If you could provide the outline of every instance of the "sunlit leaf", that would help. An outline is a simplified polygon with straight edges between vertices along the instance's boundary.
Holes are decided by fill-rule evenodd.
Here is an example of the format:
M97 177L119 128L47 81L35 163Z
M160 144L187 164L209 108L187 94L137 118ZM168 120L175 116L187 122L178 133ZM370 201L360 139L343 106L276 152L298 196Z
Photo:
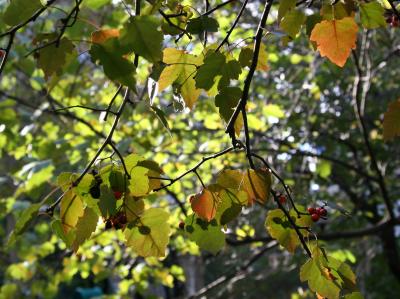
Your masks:
M246 192L232 189L223 189L219 194L220 202L216 214L216 219L221 225L225 225L236 218L240 213L242 211L242 207L247 205L248 199Z
M300 276L301 281L308 281L309 286L312 291L316 292L320 295L329 299L334 298L339 298L340 292L344 290L348 290L353 291L355 288L355 276L351 269L348 265L333 258L328 255L322 250L317 247L313 250L312 257L301 267Z
M96 229L97 224L99 216L90 208L88 207L86 208L85 208L83 216L81 216L78 220L76 227L75 239L72 246L75 252L76 251L77 251L80 245L84 243L85 241L89 239L92 234Z
M333 20L329 21L325 20L315 25L315 26L311 33L310 40L316 42L320 53L322 57L326 57L338 66L343 67L347 60L352 49L355 49L358 29L357 25L352 17L347 17L340 20Z
M78 221L79 217L82 217L84 213L84 208L83 203L80 197L76 194L74 189L71 189L66 192L61 201L60 206L60 217L63 227L63 229L66 234L75 227Z
M207 189L203 189L201 192L191 197L191 205L192 209L196 214L199 217L207 221L209 221L215 217L216 211L220 200L216 194Z
M159 78L158 83L159 92L161 91L175 82L179 86L178 90L181 94L185 102L186 106L192 109L200 94L200 90L195 87L194 77L196 74L197 67L202 64L202 58L189 54L182 50L178 50L173 48L166 48L163 52L163 62L168 65L163 70Z
M170 228L168 223L169 215L163 208L150 208L144 212L140 218L139 226L125 229L125 236L127 245L132 247L137 254L144 257L148 257L152 256L157 257L161 257L165 256L165 251L169 240Z
M195 242L201 249L208 251L215 254L223 248L225 244L225 235L221 230L221 226L217 224L216 220L210 221L212 222L207 222L199 218L195 217L195 215L191 215L186 218L185 223L185 230L191 240Z
M271 237L277 240L281 246L282 246L290 252L294 253L295 249L300 245L300 241L298 236L296 232L282 210L278 209L268 211L268 214L265 222L265 226L267 230ZM311 217L308 215L302 215L298 219L297 214L293 209L288 213L290 213L291 218L295 224L301 227L311 227ZM306 235L308 233L303 229L301 232ZM304 208L300 210L304 212Z

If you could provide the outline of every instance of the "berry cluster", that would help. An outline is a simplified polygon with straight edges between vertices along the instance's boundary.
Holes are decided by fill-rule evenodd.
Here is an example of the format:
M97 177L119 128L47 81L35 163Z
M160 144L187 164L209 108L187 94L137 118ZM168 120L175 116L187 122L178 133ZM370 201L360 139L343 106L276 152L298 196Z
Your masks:
M116 230L121 229L128 223L126 215L123 211L118 211L115 215L111 216L107 219L105 223L105 227L107 230L113 228L113 226Z
M326 218L327 214L327 210L323 207L319 207L315 208L313 207L309 207L307 210L310 215L311 215L311 219L315 222L317 222L320 218L324 219L328 219Z
M385 14L386 19L386 23L390 25L392 27L399 27L400 25L400 21L398 16L391 11L387 11Z

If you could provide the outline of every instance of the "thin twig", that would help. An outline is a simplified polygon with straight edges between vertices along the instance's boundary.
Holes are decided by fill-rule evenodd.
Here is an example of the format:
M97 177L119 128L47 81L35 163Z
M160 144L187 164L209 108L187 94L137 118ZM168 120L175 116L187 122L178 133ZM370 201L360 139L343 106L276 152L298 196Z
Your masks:
M193 167L180 175L176 178L171 180L168 184L162 186L153 190L156 192L161 190L167 188L175 183L187 175L192 172L195 173L196 170L204 163L209 160L214 159L218 157L222 156L230 152L235 149L233 146L219 152L209 156L205 157L203 157L201 161L200 161Z
M216 49L215 52L218 52L222 46L226 43L230 44L228 42L228 41L231 34L237 25L248 2L248 0L245 0L233 24L227 33L224 39L219 45Z

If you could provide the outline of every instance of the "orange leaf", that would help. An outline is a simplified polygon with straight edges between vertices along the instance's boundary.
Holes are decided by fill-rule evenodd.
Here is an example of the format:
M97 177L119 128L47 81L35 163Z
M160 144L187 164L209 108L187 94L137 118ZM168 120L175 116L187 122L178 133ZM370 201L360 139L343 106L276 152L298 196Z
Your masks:
M343 67L347 60L352 49L355 49L358 29L358 27L353 17L346 17L339 20L325 20L315 25L311 33L310 40L316 42L320 53L322 57L327 57L332 62L341 67Z
M191 197L191 205L192 209L198 217L208 221L212 220L215 216L218 202L217 196L210 191L204 188L201 192Z
M116 37L118 37L120 33L118 29L104 29L93 32L92 31L91 38L92 43L95 43L100 44L111 38Z

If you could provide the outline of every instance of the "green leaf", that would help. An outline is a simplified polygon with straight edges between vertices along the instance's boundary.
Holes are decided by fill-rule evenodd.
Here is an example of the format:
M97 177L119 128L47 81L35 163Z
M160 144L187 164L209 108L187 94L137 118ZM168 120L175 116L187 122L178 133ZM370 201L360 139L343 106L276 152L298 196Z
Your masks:
M318 293L321 296L326 297L329 299L334 299L339 298L340 288L330 279L326 277L327 273L322 271L326 268L321 268L317 261L311 259L305 263L301 268L300 273L300 281L308 281L309 288L313 291Z
M383 128L383 136L385 141L389 141L395 138L396 137L400 136L400 100L395 101L389 104L388 109L384 115Z
M65 193L61 201L60 206L60 218L63 226L63 230L66 234L75 227L78 221L79 217L83 216L84 210L83 203L81 199L76 192L75 188L72 188Z
M291 10L296 7L296 0L281 0L280 2L279 0L278 17L278 23L280 23L283 17Z
M104 218L107 218L115 214L116 214L116 200L113 192L109 187L105 185L101 185L100 188L101 191L99 200L98 205L100 209L101 213Z
M240 99L242 95L242 90L237 87L224 87L215 98L215 104L219 109L219 113L223 120L228 123ZM239 135L241 130L243 126L243 119L241 113L236 120L234 126L236 134Z
M361 22L363 26L364 27L368 29L374 29L380 27L385 27L387 26L384 15L385 10L384 9L379 3L375 1L376 2L362 3L360 4L360 8Z
M86 208L85 208L83 216L79 218L75 229L75 238L72 245L74 251L76 252L81 244L82 244L87 240L89 239L92 234L96 229L99 216L90 208L88 207Z
M154 112L158 119L164 127L168 132L171 136L171 133L169 125L164 112L162 110L155 106L150 106L151 110Z
M289 221L282 210L278 209L268 211L268 214L265 222L265 226L267 230L271 237L277 240L281 246L282 246L290 252L293 253L300 243L299 237ZM308 215L302 215L298 219L297 214L293 209L288 213L290 213L292 219L298 226L307 227L311 226L311 217ZM302 232L305 234L307 233L304 229ZM298 207L300 211L305 210Z
M238 61L234 60L226 61L226 56L219 52L213 52L207 55L204 61L204 64L200 66L195 77L196 87L208 90L212 88L215 82L217 76L221 76L218 85L218 90L229 85L230 79L237 79L242 71L241 65Z
M15 26L23 22L28 20L29 18L33 16L36 11L43 7L43 6L40 0L12 0L10 4L6 9L3 16L3 22L10 26Z
M198 218L193 214L186 218L185 223L185 230L188 235L190 240L194 241L201 249L208 251L215 254L223 248L225 244L225 236L220 225L218 225L216 220L211 221L210 223Z
M364 296L359 292L353 292L353 293L345 295L344 298L345 299L364 299Z
M112 38L101 44L93 44L89 52L91 56L92 61L99 64L103 66L104 72L107 77L111 80L116 81L121 84L127 86L133 90L136 90L135 72L136 70L135 66L128 60L122 56L122 54L117 51L114 45L117 45L116 38Z
M300 268L300 277L301 281L307 281L311 290L318 293L321 297L327 297L328 299L339 298L340 292L344 290L351 291L355 290L355 276L350 267L346 264L331 257L326 255L322 248L315 247L312 254L312 259L310 259Z
M243 48L242 48L240 53L239 56L239 61L242 67L250 67L252 62L254 52L252 46L247 46ZM256 68L256 70L265 71L269 70L268 69L267 61L268 59L268 55L266 51L266 48L264 44L261 44L260 46L258 60Z
M137 254L144 257L148 257L152 256L157 257L164 257L166 248L169 241L170 228L168 223L169 215L163 208L150 208L144 212L140 218L140 222L139 226L125 229L125 236L127 245L132 247ZM143 229L144 226L147 229Z
M64 193L69 187L70 187L74 180L73 173L69 172L63 172L59 174L57 178L57 186L59 186Z
M349 4L350 1L345 1L348 3L342 3L341 1L337 1L335 5L328 4L324 4L321 9L320 13L322 16L324 20L339 20L352 15L352 11L353 9Z
M143 199L141 199L135 198L129 195L130 196L125 197L124 202L124 206L123 206L127 219L128 223L134 222L136 220L143 214L144 208L144 203Z
M200 34L206 31L209 32L218 32L218 28L219 26L218 22L214 19L210 17L206 16L199 16L201 17L190 19L189 21L186 28L187 32L191 33L192 34Z
M121 37L120 39L122 47L126 47L138 55L141 56L151 62L156 62L162 60L162 50L163 34L158 30L159 22L157 18L150 16L139 16L137 17L132 17L127 24L125 24L124 28L121 33Z
M18 218L14 228L8 239L7 243L7 247L13 244L18 236L25 232L26 230L32 222L37 216L39 212L39 210L42 205L42 203L35 203L37 204L33 204L23 211L21 214Z
M253 54L254 53L252 48L250 47L243 47L239 55L239 61L242 67L250 67L252 62Z
M299 32L302 26L306 20L306 17L303 12L302 12L298 10L292 10L288 13L287 13L280 24L280 28L284 31L293 39L294 39Z
M200 89L196 89L194 77L196 74L197 67L202 64L202 58L186 53L185 51L172 48L166 48L163 52L163 62L168 65L163 70L158 81L159 92L174 83L178 84L178 90L185 102L186 106L190 109L192 109L200 94Z
M45 47L38 51L38 66L44 71L46 78L48 78L55 73L59 74L62 69L67 63L67 55L72 54L75 48L74 44L68 39L64 37L62 38L58 47L55 43Z
M247 205L248 201L247 193L243 191L239 191L234 189L223 189L219 194L220 202L217 209L216 216L217 221L222 225L225 225L236 218L241 212L243 206Z
M141 161L145 159L144 158L136 154L131 154L127 156L124 159L125 164L128 171L130 174L131 170Z
M128 180L123 171L113 170L109 172L109 181L111 189L114 191L126 192L129 184Z
M52 229L56 236L62 240L66 245L68 248L72 247L73 242L75 238L75 230L71 230L66 234L64 231L63 226L60 220L58 219L56 220L54 220L51 224Z
M129 189L132 196L139 197L145 195L149 193L149 183L148 173L149 169L139 166L135 166L130 172L131 178L129 182Z

